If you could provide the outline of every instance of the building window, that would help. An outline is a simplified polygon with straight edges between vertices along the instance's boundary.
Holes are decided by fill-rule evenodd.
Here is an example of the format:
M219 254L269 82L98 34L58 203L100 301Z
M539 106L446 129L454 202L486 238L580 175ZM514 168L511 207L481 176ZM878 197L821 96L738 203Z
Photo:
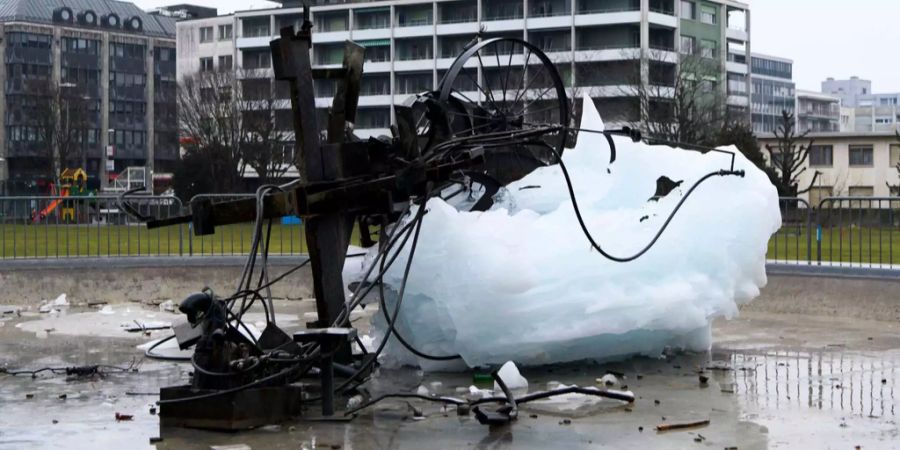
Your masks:
M214 70L213 63L213 58L209 57L202 57L204 58L200 58L200 71L203 72L210 72Z
M849 166L854 167L873 167L873 147L870 145L851 145L849 148Z
M232 55L218 56L218 65L220 70L228 70L232 69L233 65L233 59Z
M681 1L681 17L684 19L696 20L696 15L695 6L694 2L690 1Z
M271 67L271 63L270 52L267 50L245 50L243 53L243 68L248 70L261 69L267 69Z
M890 147L890 159L889 159L891 167L896 167L900 166L900 144L891 144Z
M874 188L871 186L851 186L848 193L850 197L874 197ZM850 201L850 208L852 209L873 208L873 200L862 200L858 201Z
M228 40L232 39L233 25L229 24L225 25L219 25L218 29L219 35L219 39L220 41L224 40Z
M681 45L680 50L682 54L688 55L692 55L695 53L696 45L696 39L691 36L686 36L682 35L681 38Z
M833 146L829 145L814 145L810 147L809 156L809 165L812 167L833 167Z
M701 22L703 23L715 25L717 22L717 12L715 7L704 6L701 11Z
M700 50L702 58L707 58L712 59L716 58L717 52L717 44L715 41L707 40L701 40L701 46Z
M202 27L199 29L200 41L201 43L212 42L214 38L213 35L213 27Z

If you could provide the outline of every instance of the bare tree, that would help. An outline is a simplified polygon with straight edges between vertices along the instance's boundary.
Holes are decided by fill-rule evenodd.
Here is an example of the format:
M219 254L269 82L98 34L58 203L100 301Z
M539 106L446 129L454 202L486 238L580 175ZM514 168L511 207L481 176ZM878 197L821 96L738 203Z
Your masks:
M800 177L807 169L806 164L809 154L814 142L811 138L807 142L808 131L796 135L794 115L783 110L782 115L782 122L774 132L776 145L765 145L771 163L776 172L773 182L778 190L780 197L794 197L807 192L813 187L820 174L817 170L808 186L800 191L798 186ZM800 143L807 140L806 144Z
M243 163L252 167L257 174L259 183L264 184L283 177L291 166L290 152L285 151L289 144L289 132L280 128L276 120L278 101L269 79L246 79L242 81L241 96L242 122L245 138L241 154Z
M48 161L47 172L48 177L58 184L59 176L63 169L71 167L83 167L86 161L86 149L87 135L91 127L90 120L91 114L90 110L92 100L86 96L84 92L76 86L59 85L48 79L29 80L28 88L34 95L28 115L31 125L35 128L38 140L41 144L39 152L41 157Z
M184 179L174 183L180 195L184 196L199 189L212 190L216 192L234 192L242 189L242 179L248 167L252 167L258 175L260 184L283 176L290 166L290 161L285 162L284 151L288 135L277 127L275 121L277 101L271 87L271 80L263 78L253 78L241 71L222 71L202 72L186 78L180 84L177 99L179 111L179 127L188 144L184 167L176 171L175 177ZM202 171L204 176L214 181L212 185L199 185L183 178L197 177L197 174L184 173L187 167L192 171Z
M671 53L657 50L649 50L649 71L645 75L639 70L632 70L622 95L637 98L639 106L638 121L631 123L632 127L640 130L648 137L670 141L701 145L714 145L718 134L727 122L725 100L721 84L722 63L717 59L691 54L681 55L678 61L672 60Z

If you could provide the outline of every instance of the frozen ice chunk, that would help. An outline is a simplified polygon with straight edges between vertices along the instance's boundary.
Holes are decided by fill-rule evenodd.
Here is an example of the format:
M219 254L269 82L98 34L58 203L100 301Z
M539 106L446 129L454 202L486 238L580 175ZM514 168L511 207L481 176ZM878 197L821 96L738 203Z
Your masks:
M53 302L54 307L55 306L69 306L69 303L67 299L67 295L64 293L58 296Z
M497 365L510 360L526 366L590 359L604 361L638 355L658 356L665 347L699 350L710 348L710 323L717 317L730 318L738 313L738 306L752 300L766 283L765 258L769 238L781 224L777 193L766 175L732 147L734 169L746 171L746 176L713 176L694 190L654 246L641 258L627 264L610 261L593 249L580 228L559 164L540 168L498 192L494 206L486 212L463 212L439 199L430 199L396 327L402 336L417 349L431 355L462 355L455 368ZM575 147L563 155L586 226L607 252L625 257L647 246L691 186L707 174L732 167L732 155L718 152L705 153L636 143L625 137L614 137L617 158L610 164L610 148L603 134L580 133ZM448 369L451 363L437 363L415 357L393 338L387 343L382 361L389 366L416 365L429 370ZM392 312L397 300L390 292L398 290L411 245L409 241L385 276L387 309ZM599 129L601 120L590 99L585 99L582 128ZM657 180L664 176L681 184L654 202ZM383 336L387 326L381 314L374 315L375 334ZM378 249L370 249L369 261Z
M512 361L508 361L502 366L498 372L498 376L502 379L508 388L512 391L528 391L528 382L526 378L522 376L516 366ZM502 390L497 382L495 380L494 387L495 393L502 393Z

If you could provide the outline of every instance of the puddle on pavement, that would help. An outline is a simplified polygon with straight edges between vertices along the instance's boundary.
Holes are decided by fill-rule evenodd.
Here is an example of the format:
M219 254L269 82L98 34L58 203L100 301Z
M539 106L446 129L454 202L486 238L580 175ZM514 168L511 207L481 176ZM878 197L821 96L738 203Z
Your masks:
M820 351L755 350L738 352L719 349L709 354L681 354L667 359L635 358L614 364L574 364L523 370L531 391L545 390L550 382L591 386L608 371L622 374L618 388L632 390L638 398L630 407L610 401L584 415L525 407L514 425L492 430L477 423L471 415L461 417L437 404L414 402L426 417L415 421L406 401L390 401L366 411L349 423L296 421L241 433L225 433L179 429L159 430L158 417L150 413L156 395L126 395L130 393L156 393L161 386L186 383L189 369L187 364L144 360L138 373L114 373L92 380L66 381L64 376L0 376L0 409L3 413L0 448L51 448L80 449L109 448L153 448L148 439L160 436L164 439L155 445L158 449L208 449L212 445L245 444L254 449L339 448L343 449L418 448L593 448L602 445L618 449L683 448L700 444L712 448L798 448L813 443L840 443L842 448L885 448L897 437L895 392L900 351L856 352L830 346ZM29 368L94 364L127 365L140 356L134 339L74 338L50 335L46 340L8 326L0 329L0 362L4 367ZM440 395L460 395L455 389L473 384L472 374L425 374L412 370L382 370L370 386L371 392L414 392L421 384ZM658 434L652 430L659 423L711 418L711 425L700 429ZM711 378L707 386L700 386L698 372L702 367ZM133 415L133 420L116 422L115 413Z

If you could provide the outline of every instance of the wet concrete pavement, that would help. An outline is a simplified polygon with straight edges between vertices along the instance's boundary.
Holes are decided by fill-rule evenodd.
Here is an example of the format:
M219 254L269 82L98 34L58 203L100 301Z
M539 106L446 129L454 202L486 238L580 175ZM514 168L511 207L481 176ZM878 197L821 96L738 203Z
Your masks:
M14 325L40 317L9 317L0 328L0 368L33 368L93 364L138 365L138 372L116 373L89 380L67 381L65 376L42 373L36 377L0 375L0 448L120 449L151 448L150 437L162 437L155 449L208 449L211 445L244 444L254 449L533 448L614 448L619 449L680 448L796 448L875 449L900 447L896 411L899 401L893 387L900 381L900 328L891 322L830 319L753 312L714 326L715 345L711 353L674 355L667 358L636 358L613 364L585 363L522 371L532 390L544 390L551 381L589 386L609 370L626 375L620 381L638 397L632 406L608 400L574 413L549 406L525 407L514 425L492 429L478 424L472 415L461 417L437 404L411 401L426 417L417 421L407 401L386 401L346 423L297 421L241 433L223 433L178 429L159 430L158 417L150 413L159 387L188 382L188 364L147 360L133 347L147 338L125 334L121 337L73 337L52 331L43 339ZM472 385L472 374L423 374L414 370L382 371L371 384L371 392L407 392L440 380L439 394L457 395L456 388ZM691 430L656 433L657 424L710 419L709 426ZM279 309L302 320L310 305L295 302ZM706 387L698 381L698 369L711 377ZM133 421L115 421L115 413L133 415Z

